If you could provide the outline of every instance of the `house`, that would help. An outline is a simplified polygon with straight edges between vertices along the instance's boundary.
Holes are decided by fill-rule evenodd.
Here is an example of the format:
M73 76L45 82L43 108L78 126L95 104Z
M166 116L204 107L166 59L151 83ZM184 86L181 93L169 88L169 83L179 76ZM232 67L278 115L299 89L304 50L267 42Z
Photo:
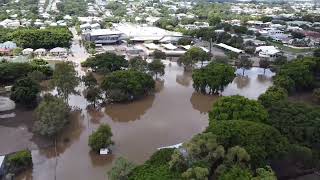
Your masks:
M23 55L31 55L32 54L34 50L31 48L25 48L27 49L23 49L22 52Z
M59 47L58 47L51 49L50 52L51 55L61 57L66 57L68 53L67 54L67 49Z
M274 46L259 46L258 48L257 46L255 52L258 53L259 57L270 58L275 58L281 55L282 54L280 50L279 50Z
M46 49L42 48L38 48L40 49L36 49L34 52L35 55L40 56L45 56L46 54Z
M3 43L0 43L0 54L5 55L12 55L13 50L17 48L17 47L16 43L15 43L11 41L7 41Z

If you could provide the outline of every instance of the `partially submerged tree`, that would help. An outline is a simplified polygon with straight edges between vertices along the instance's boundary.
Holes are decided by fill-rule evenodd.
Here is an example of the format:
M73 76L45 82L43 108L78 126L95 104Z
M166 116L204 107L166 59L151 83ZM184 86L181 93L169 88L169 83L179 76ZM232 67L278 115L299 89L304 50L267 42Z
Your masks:
M45 95L44 99L43 100L35 110L36 114L36 119L34 125L34 131L40 134L45 136L52 137L58 134L65 126L69 120L69 115L70 109L68 105L61 99L57 97L50 95Z
M153 76L154 74L157 80L158 75L161 76L163 76L165 73L165 65L160 61L162 60L156 59L154 60L150 63L148 65L148 69L149 71Z
M234 71L235 73L235 69L231 66L226 64L216 63L210 63L210 64L202 68L194 70L192 75L193 81L193 86L196 91L199 91L203 93L207 93L207 90L209 90L209 94L214 94L220 92L218 91L223 91L224 88L233 80L235 76Z
M194 64L200 61L202 62L210 60L210 58L209 54L200 48L198 47L191 47L181 58L180 56L179 62L184 65L186 70L191 70Z
M265 59L260 59L259 63L259 67L264 69L264 73L265 75L265 70L270 67L270 61L269 60L264 58Z
M106 76L101 85L101 88L106 92L106 96L107 100L114 102L118 102L129 101L142 97L150 93L154 90L155 86L155 82L151 76L145 73L137 71L129 70L125 70L127 71L117 71L112 73L108 76Z
M87 74L88 75L82 77L82 81L83 81L86 87L94 87L98 84L96 79L93 74L94 73L91 73Z
M253 64L253 62L246 56L241 56L241 58L240 59L236 61L236 64L237 68L241 68L243 70L242 74L244 77L245 70L247 70L251 68Z
M142 72L146 72L148 67L148 64L146 60L144 60L139 56L137 57L135 57L129 60L129 68L132 70L140 71Z
M68 98L70 94L75 94L76 92L75 88L78 86L79 82L79 78L77 77L77 73L74 68L73 65L67 62L61 62L63 63L58 63L56 64L51 83L52 86L57 88L58 94L59 96L63 98L65 102L68 102Z
M107 124L101 124L98 129L93 133L89 136L89 145L93 151L98 152L99 152L100 149L105 148L115 143L111 140L111 138L113 134L112 134L110 126Z
M124 56L120 56L113 53L105 52L107 53L98 54L93 57L88 58L87 60L81 63L82 67L88 67L92 68L93 71L102 74L106 74L110 73L114 71L120 70L123 68L128 67L128 62L129 61L125 60Z

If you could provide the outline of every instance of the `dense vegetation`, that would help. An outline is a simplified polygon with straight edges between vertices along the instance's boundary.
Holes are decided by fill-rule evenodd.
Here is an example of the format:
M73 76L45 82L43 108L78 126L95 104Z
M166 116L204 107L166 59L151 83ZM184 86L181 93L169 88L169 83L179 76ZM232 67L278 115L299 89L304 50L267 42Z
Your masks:
M155 86L155 82L151 76L145 73L137 71L131 70L128 70L124 71L116 71L105 77L101 85L101 88L106 92L106 96L109 101L117 102L130 101L141 97L146 95L150 93L154 90Z
M12 32L7 34L9 37L9 39L11 39L15 42L16 42L19 47L26 48L31 48L35 49L40 48L51 49L57 47L64 47L69 48L71 44L72 34L67 28L50 28L48 29L18 29Z
M226 64L216 63L210 63L210 64L206 66L199 69L195 69L193 72L192 76L193 80L193 86L195 90L204 93L214 94L223 91L226 85L228 85L234 79L235 75L235 69L231 66Z
M12 83L18 79L21 78L25 77L30 73L37 71L42 72L46 79L52 76L53 71L51 67L49 67L45 61L41 60L34 60L30 62L32 63L21 63L1 62L0 65L0 83L4 84L8 84Z
M250 100L242 96L237 95L235 96L223 97L216 101L213 105L212 111L209 112L209 120L212 124L216 123L215 120L246 120L251 121L260 122L264 123L266 120L268 116L267 112L262 105L258 102L254 100Z
M239 145L246 149L251 157L251 164L255 167L264 166L268 160L279 157L285 152L287 144L287 140L281 135L279 131L272 127L264 124L250 121L236 120L229 120L227 121L218 121L214 123L211 123L209 127L207 128L207 132L211 132L217 136L217 140L226 148L235 146Z

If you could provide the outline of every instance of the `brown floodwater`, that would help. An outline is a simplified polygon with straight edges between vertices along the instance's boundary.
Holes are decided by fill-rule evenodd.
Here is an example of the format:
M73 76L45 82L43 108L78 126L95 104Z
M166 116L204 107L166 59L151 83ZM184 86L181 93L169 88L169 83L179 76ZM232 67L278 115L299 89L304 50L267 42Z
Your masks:
M150 157L159 147L171 145L187 141L194 135L203 131L208 124L208 116L207 112L211 109L212 103L218 99L218 96L203 95L195 92L192 86L192 81L191 74L186 72L174 62L164 61L166 65L165 74L157 84L157 89L155 94L133 102L124 104L110 104L97 111L93 110L87 110L88 104L81 94L77 95L71 95L69 99L69 105L77 107L82 111L75 115L70 124L58 139L57 144L57 149L50 146L48 147L34 136L30 127L33 119L32 112L15 110L16 118L0 119L0 136L1 144L6 143L5 147L0 146L0 154L27 148L32 149L33 163L33 168L25 173L20 175L17 179L50 180L90 180L88 179L100 180L107 179L106 173L111 167L116 157L122 156L136 163L142 163ZM251 98L257 98L259 94L263 93L272 83L271 79L272 73L267 71L267 76L258 76L263 70L254 67L252 70L246 71L247 78L238 77L228 86L222 94L227 95L239 94ZM111 147L113 154L106 156L100 156L91 152L88 143L88 137L101 123L106 123L110 125L112 129L115 145ZM78 89L83 89L81 84ZM82 68L77 68L80 72Z

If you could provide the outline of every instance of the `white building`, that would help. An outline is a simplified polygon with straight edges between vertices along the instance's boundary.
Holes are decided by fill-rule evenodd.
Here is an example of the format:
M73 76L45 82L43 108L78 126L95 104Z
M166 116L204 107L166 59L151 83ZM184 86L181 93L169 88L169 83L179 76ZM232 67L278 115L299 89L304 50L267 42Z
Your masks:
M258 53L259 57L270 58L271 58L271 59L276 57L280 55L281 55L281 51L279 50L274 46L259 46L258 48L257 46L255 52Z

